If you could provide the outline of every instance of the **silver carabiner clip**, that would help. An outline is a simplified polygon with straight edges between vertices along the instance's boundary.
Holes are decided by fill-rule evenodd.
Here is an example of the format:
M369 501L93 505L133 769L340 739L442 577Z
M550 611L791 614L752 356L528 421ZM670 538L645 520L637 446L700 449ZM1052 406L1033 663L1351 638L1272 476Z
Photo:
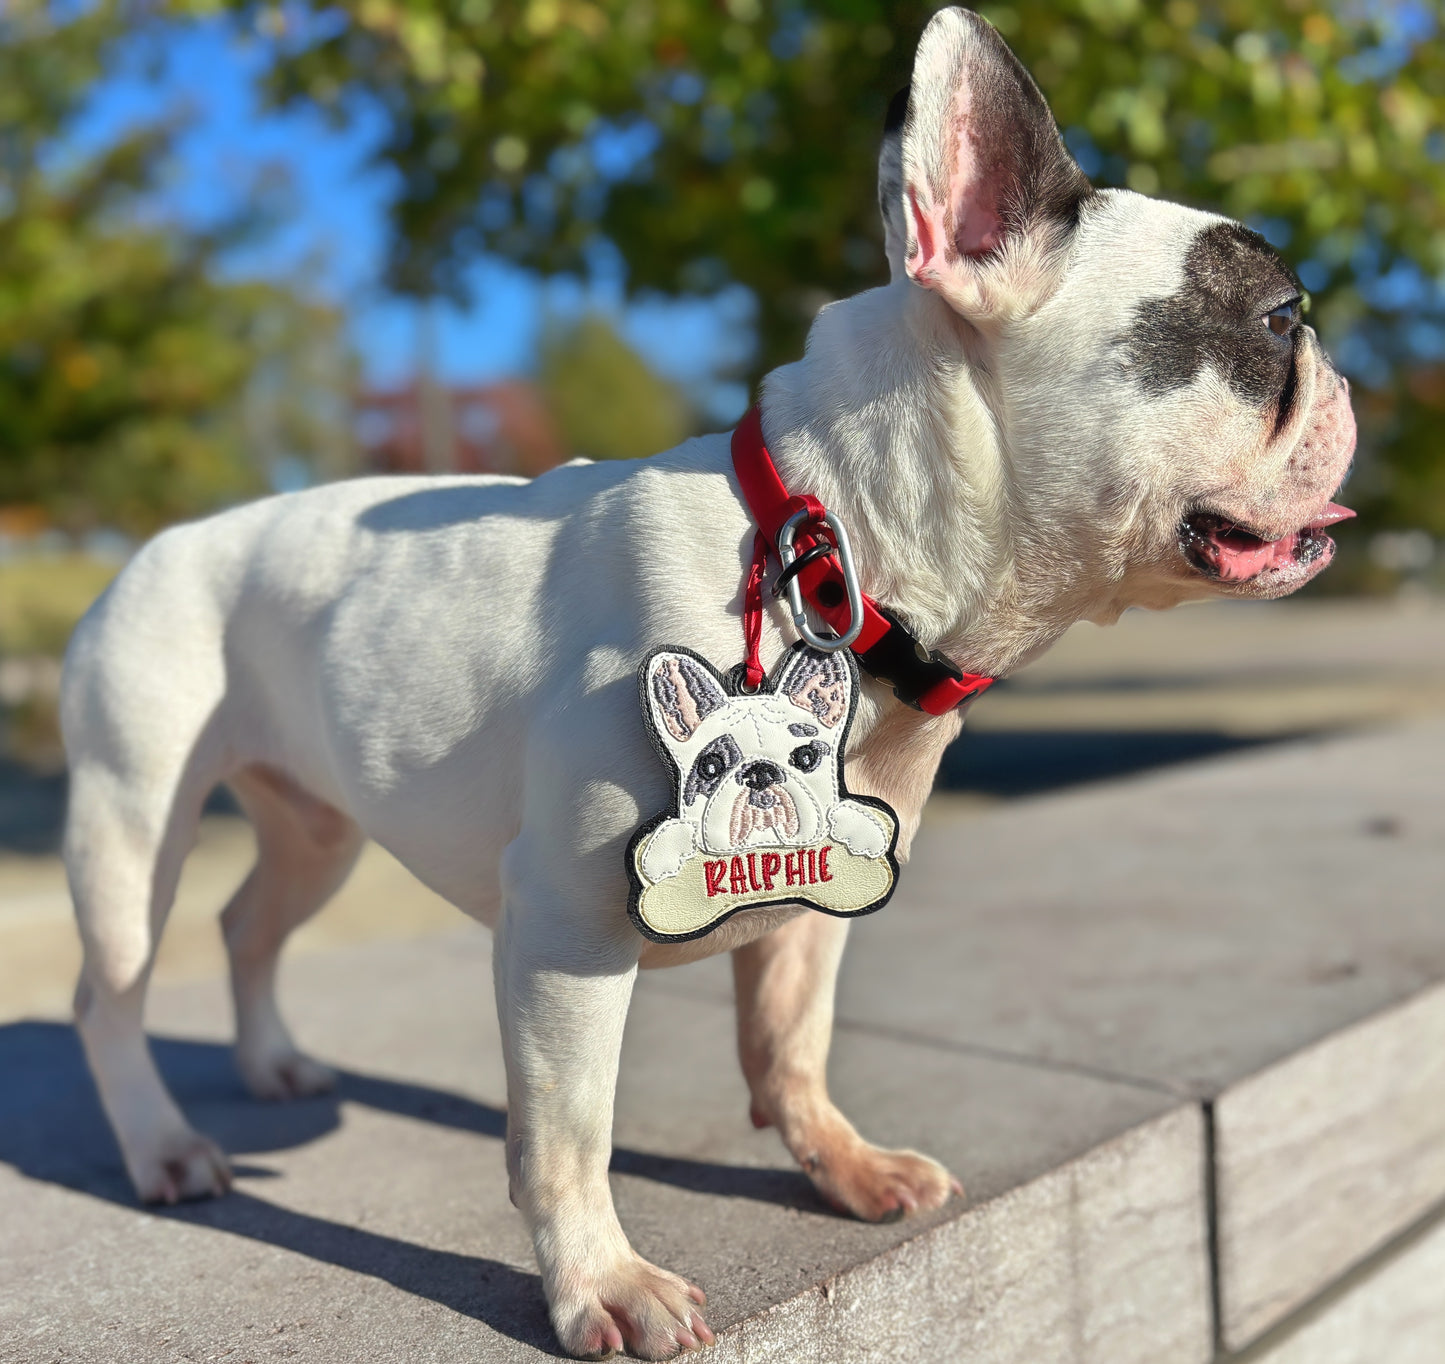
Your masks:
M823 520L833 534L845 587L850 616L848 629L839 635L826 639L817 635L809 625L798 575L791 576L786 583L786 595L794 624L803 640L818 651L831 652L849 647L861 632L865 620L860 589L846 529L833 513L824 511ZM793 546L797 531L811 517L806 509L792 514L779 530L777 541L778 556L784 570L798 557Z

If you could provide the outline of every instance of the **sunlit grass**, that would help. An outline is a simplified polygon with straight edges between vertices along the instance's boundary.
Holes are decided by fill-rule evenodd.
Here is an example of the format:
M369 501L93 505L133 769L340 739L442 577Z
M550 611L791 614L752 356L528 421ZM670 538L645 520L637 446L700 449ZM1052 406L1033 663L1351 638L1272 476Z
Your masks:
M0 655L14 656L41 655L60 656L76 623L119 570L116 564L79 553L31 556L0 563Z

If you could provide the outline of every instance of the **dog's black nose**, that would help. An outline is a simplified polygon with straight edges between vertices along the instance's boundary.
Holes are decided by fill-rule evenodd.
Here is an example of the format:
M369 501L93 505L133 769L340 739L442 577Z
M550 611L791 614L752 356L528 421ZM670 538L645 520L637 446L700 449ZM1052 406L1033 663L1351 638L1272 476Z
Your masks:
M752 791L762 791L772 786L783 784L785 774L779 766L767 760L758 760L744 765L738 772L737 780Z

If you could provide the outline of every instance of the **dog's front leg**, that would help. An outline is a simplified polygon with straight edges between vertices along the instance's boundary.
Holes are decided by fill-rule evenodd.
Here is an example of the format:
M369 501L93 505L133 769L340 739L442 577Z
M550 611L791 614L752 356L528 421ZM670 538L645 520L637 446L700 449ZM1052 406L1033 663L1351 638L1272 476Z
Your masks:
M832 1029L835 982L848 932L848 920L806 912L766 936L733 952L741 1063L752 1095L752 1119L757 1126L777 1125L786 1146L830 1203L867 1221L890 1220L942 1206L961 1187L938 1162L913 1151L880 1149L865 1141L832 1102L826 1088L826 1067Z
M495 973L508 1083L507 1160L512 1199L529 1224L555 1330L565 1350L582 1358L600 1358L624 1349L646 1360L666 1359L714 1339L698 1309L707 1301L697 1286L644 1260L633 1251L617 1219L608 1182L614 1098L622 1034L636 972L639 941L626 922L609 937L598 932L598 916L555 911L510 896L495 944Z

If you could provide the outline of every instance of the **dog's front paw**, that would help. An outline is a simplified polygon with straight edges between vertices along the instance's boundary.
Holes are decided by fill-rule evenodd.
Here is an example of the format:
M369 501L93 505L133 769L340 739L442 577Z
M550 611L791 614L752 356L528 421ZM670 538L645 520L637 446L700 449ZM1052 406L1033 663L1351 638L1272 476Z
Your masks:
M641 870L647 881L653 884L678 875L686 861L697 849L694 827L679 819L665 820L649 837L641 861Z
M836 1208L866 1221L882 1222L899 1220L915 1213L932 1211L943 1206L953 1194L963 1195L963 1187L941 1164L919 1153L906 1150L887 1150L873 1146L859 1139L803 1159L802 1165L823 1197Z
M141 1202L169 1204L223 1195L230 1189L232 1176L227 1158L214 1142L189 1128L182 1128L159 1137L152 1148L142 1152L123 1149L125 1165Z
M830 811L829 823L832 836L857 856L872 858L880 857L889 847L890 834L879 815L864 805L844 799Z
M590 1278L590 1282L561 1290L551 1305L552 1320L561 1345L570 1355L585 1359L602 1359L623 1351L644 1360L664 1360L714 1342L714 1336L698 1309L706 1304L706 1294L692 1284L633 1255L608 1271Z

